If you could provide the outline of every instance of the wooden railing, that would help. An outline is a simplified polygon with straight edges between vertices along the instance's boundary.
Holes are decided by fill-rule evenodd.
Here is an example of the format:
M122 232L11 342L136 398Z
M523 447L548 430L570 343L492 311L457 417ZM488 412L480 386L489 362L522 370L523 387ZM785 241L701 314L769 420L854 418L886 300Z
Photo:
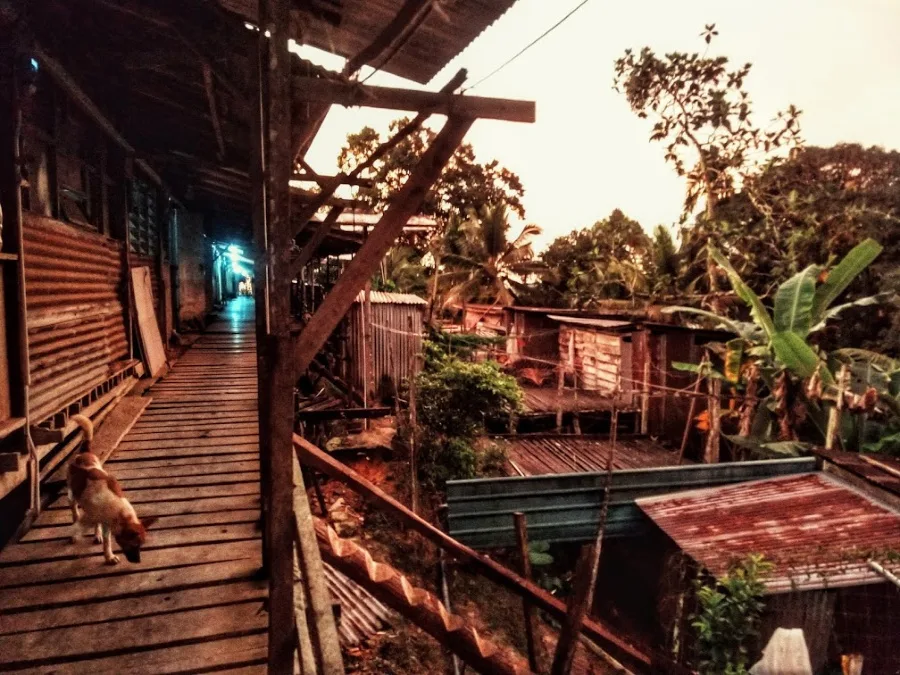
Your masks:
M464 561L481 575L506 589L561 622L567 615L567 607L565 603L499 563L462 544L420 517L370 482L303 438L294 435L294 445L300 463L343 483L385 512L390 513L405 526L421 535L454 558ZM672 672L673 665L667 657L648 653L618 636L597 620L586 618L581 631L584 636L600 646L617 660L639 672ZM335 545L331 537L322 533L322 525L317 523L317 537L324 553ZM377 597L373 589L360 582ZM459 653L460 658L466 659L466 655Z

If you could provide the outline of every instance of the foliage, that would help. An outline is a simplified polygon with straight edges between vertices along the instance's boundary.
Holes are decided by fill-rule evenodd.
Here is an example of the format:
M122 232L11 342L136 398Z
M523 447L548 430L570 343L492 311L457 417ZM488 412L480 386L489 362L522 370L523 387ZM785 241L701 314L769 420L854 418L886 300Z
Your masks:
M472 145L465 143L460 145L425 200L420 212L446 222L453 213L466 213L473 209L477 210L490 203L504 203L520 218L526 215L521 199L525 191L518 176L494 160L487 163L477 163ZM404 139L361 177L373 180L373 187L360 187L356 197L370 209L379 212L386 208L389 198L405 182L436 135L430 128L423 127ZM342 171L349 171L365 161L379 145L385 141L381 134L370 127L365 127L358 132L348 135L347 143L338 156L338 163ZM390 136L410 121L407 117L391 122Z
M531 565L536 567L547 566L553 564L554 558L550 553L550 544L544 541L529 542L528 551L528 556Z
M716 202L733 193L742 173L758 159L758 153L769 154L778 148L791 146L799 141L799 111L792 105L764 130L753 124L750 97L743 84L751 69L750 63L731 69L727 56L709 57L704 54L674 52L661 57L645 46L638 54L629 48L615 63L615 88L625 95L632 109L641 119L653 115L656 121L649 139L666 143L666 159L688 183L684 212L691 214L701 198L705 201L706 218L714 218ZM707 25L704 35L707 46L716 33L714 25Z
M441 367L447 359L453 357L465 360L472 356L476 350L506 345L506 338L481 336L468 333L450 333L438 330L432 329L427 340L423 344L426 370L435 370Z
M850 383L849 390L838 382L840 370L861 354L857 351L831 354L813 341L814 336L849 307L877 302L880 298L875 297L834 305L856 278L865 272L883 249L876 241L868 239L854 247L840 262L830 267L811 265L787 280L776 289L771 310L744 281L724 255L714 248L710 248L711 257L726 274L736 295L747 304L753 322L740 322L702 310L677 306L666 310L689 312L713 319L719 326L739 336L717 350L724 365L725 377L716 371L710 373L754 391L762 403L758 408L741 410L746 419L738 445L763 447L780 452L795 446L782 445L798 441L809 414L814 427L824 435L824 407L834 406L838 398L850 394L857 397L850 401L855 412L870 412L874 405L862 401L862 395L872 398L880 392L890 399L890 377L879 382L870 366L867 376ZM856 431L842 435L844 447L858 447L860 436ZM771 438L771 422L778 421L777 439ZM755 430L753 443L746 443L751 429ZM756 406L755 400L744 405ZM773 440L783 443L776 446Z
M427 282L421 254L413 248L408 246L395 246L388 253L383 260L373 282L373 290L389 292L409 293L424 296L427 291Z
M745 675L749 672L748 667L752 662L749 650L758 634L760 620L765 604L763 600L765 585L762 580L774 567L760 555L754 554L733 563L728 572L723 578L705 582L700 580L696 581L697 611L692 617L692 624L697 634L698 669L701 675Z
M457 235L441 255L442 266L439 272L441 278L451 284L445 295L445 303L474 301L491 302L504 305L513 304L515 300L515 289L522 286L528 275L544 271L543 265L535 261L530 239L542 232L536 225L526 225L515 239L509 240L509 224L505 204L485 204L478 212L471 212L469 219L458 226Z
M647 281L643 263L654 246L638 222L629 218L617 208L605 219L597 222L591 227L573 231L568 235L555 239L541 257L548 270L545 282L562 301L564 305L574 307L588 307L597 300L629 298L647 289Z
M518 410L522 401L522 393L514 378L503 373L494 361L476 363L466 362L454 357L448 357L438 369L424 371L418 376L417 385L420 423L435 433L451 436L473 438L483 430L485 418L489 414L504 415Z
M490 414L509 414L519 409L522 401L522 393L515 379L501 372L498 365L491 361L480 363L467 362L441 352L441 348L432 342L427 351L430 355L430 364L417 377L419 436L419 479L428 484L441 489L447 480L471 478L481 472L495 472L497 462L502 462L502 452L495 448L476 449L475 438L484 431L485 419Z
M704 251L708 240L728 248L732 261L747 284L762 296L769 296L775 287L811 264L821 262L823 250L839 258L869 236L884 243L884 252L850 288L850 298L900 290L900 162L900 152L842 144L830 148L804 147L782 161L772 162L744 178L743 190L719 202L715 223L700 222L682 231L682 251L688 263L681 281L688 288L706 274ZM831 326L825 337L834 344L878 345L890 354L900 356L900 314L881 308L851 311L847 314L855 320Z

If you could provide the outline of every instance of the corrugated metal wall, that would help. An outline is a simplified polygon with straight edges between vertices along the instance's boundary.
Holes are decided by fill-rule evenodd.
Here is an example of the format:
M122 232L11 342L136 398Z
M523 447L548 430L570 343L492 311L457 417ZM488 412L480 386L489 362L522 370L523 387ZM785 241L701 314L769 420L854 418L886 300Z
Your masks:
M47 418L80 394L95 386L108 372L110 364L127 358L129 352L122 301L124 289L121 242L49 219L27 214L25 218L24 245L31 383L30 402L32 422L37 423Z
M424 304L387 303L373 301L371 305L372 315L374 378L376 390L382 390L387 377L399 388L421 368L417 357L422 348L422 330L424 318ZM365 324L363 318L363 302L356 301L347 314L348 329L347 333L348 345L348 383L358 391L363 392L365 379Z

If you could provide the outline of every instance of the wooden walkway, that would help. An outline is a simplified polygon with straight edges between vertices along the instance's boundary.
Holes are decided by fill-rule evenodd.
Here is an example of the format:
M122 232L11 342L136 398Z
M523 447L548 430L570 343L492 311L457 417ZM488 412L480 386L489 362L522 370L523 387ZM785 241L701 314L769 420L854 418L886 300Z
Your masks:
M88 537L75 544L70 543L70 511L65 495L55 500L21 542L0 552L0 672L77 673L112 673L265 672L267 615L264 608L266 584L253 579L261 564L259 517L259 469L256 398L256 366L252 300L234 300L223 315L150 391L153 401L107 463L141 516L160 516L150 531L140 564L105 565L100 547Z

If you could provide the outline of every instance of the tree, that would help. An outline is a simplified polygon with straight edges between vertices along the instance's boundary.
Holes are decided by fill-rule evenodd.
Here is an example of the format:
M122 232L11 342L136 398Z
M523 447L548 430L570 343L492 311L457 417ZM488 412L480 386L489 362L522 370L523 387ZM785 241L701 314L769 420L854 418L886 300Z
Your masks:
M752 428L754 438L736 438L736 443L756 449L783 449L780 443L800 441L807 415L820 435L815 439L831 447L830 434L841 434L842 428L832 426L843 408L865 414L875 412L877 397L893 398L886 379L879 382L872 372L849 382L845 375L861 357L840 350L830 353L815 343L815 335L843 312L855 306L873 306L882 299L875 296L834 304L879 255L883 248L875 240L867 239L856 246L835 266L811 265L781 284L775 292L771 310L745 282L726 257L715 248L710 248L711 257L727 275L735 293L747 305L752 322L741 322L700 309L684 307L670 307L665 311L691 313L712 319L716 324L738 336L718 350L723 367L708 374L754 394L746 397L741 417L748 420L740 426L745 436ZM858 439L848 435L841 443L846 448L858 449ZM702 366L678 363L677 368L699 372ZM777 434L772 431L772 421L777 422Z
M687 181L684 214L692 213L702 197L707 219L714 219L717 201L733 193L738 177L758 161L757 153L768 154L780 147L793 145L799 141L799 111L793 106L780 113L770 129L763 130L753 124L751 101L743 84L751 69L750 63L730 70L728 58L676 52L659 57L647 46L636 55L630 48L615 63L614 87L625 95L633 111L643 118L653 115L656 119L650 140L666 142L666 158ZM714 25L707 25L703 35L708 46L716 33Z
M373 285L374 290L392 292L409 293L424 296L426 292L427 280L425 274L425 268L422 263L422 255L411 246L394 246L383 259Z
M531 239L542 232L537 225L526 225L515 239L509 240L509 225L505 204L484 205L477 214L472 212L468 221L459 225L461 238L450 242L459 252L444 252L441 258L446 269L439 272L441 276L452 284L445 297L445 302L459 301L464 302L476 300L505 305L513 304L517 288L523 286L529 275L543 272L544 266L534 259Z
M487 204L506 204L511 211L521 218L525 217L525 209L521 200L525 190L518 176L494 160L487 163L477 163L472 145L467 143L460 145L423 203L420 213L434 217L443 225L453 213L467 213L471 210L478 210ZM405 182L436 135L430 128L424 127L404 139L361 177L374 181L372 187L359 187L356 197L370 209L376 212L383 211L391 195ZM378 132L369 126L348 136L346 146L339 152L338 163L342 171L349 171L363 162L384 140ZM409 122L408 117L392 121L390 128L391 135Z
M713 228L702 225L682 231L684 256L695 263L685 272L687 280L699 278L705 271L696 257L710 239L726 251L747 284L761 297L768 297L779 284L811 264L821 261L823 251L840 258L869 236L884 243L884 253L851 287L849 298L900 290L900 152L843 144L829 148L805 147L786 160L772 163L746 178L742 190L718 204L718 220ZM835 344L875 345L893 356L900 356L900 317L887 306L848 313L850 320L829 328L829 339Z
M606 219L596 222L593 226L572 232L553 241L541 257L548 270L546 283L560 299L560 304L571 307L588 307L599 300L631 298L647 289L645 263L653 245L638 222L629 218L617 208Z

